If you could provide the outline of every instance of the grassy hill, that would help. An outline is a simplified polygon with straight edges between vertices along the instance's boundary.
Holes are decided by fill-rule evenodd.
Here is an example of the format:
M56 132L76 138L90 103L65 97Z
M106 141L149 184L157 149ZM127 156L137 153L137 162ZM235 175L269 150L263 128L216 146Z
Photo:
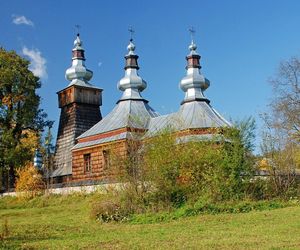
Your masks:
M92 195L73 195L69 196L54 196L37 198L27 202L20 202L13 198L0 198L0 232L8 231L4 240L0 240L0 249L300 249L300 206L295 206L278 209L235 214L202 215L179 219L174 221L150 224L110 223L102 224L90 218L90 203L96 198Z

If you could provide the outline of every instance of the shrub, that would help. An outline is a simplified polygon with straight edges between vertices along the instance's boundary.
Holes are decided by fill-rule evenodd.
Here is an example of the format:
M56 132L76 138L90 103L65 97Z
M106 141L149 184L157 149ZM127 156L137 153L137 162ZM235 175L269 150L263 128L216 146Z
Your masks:
M109 191L107 194L103 195L98 198L98 201L92 203L91 208L91 218L95 219L101 222L122 222L127 220L128 218L129 213L128 208L123 205L120 198L121 196L117 194L113 191Z
M188 142L184 142L178 143L178 139L172 131L165 131L148 141L144 149L143 162L147 170L146 174L148 179L156 188L157 199L164 201L171 204L175 207L179 207L184 204L186 200L195 200L200 196L208 196L217 201L236 199L244 198L247 186L252 175L253 160L247 154L247 150L243 144L239 130L235 128L228 128L221 131L211 131L221 133L224 135L217 134L211 140L207 141L192 140Z
M32 163L27 163L27 165L23 168L17 170L17 174L18 176L16 182L16 191L18 194L18 196L23 198L28 199L35 197L38 195L42 194L44 189L45 189L45 184L43 180L42 176L38 171L33 165Z
M95 204L93 215L103 221L117 221L129 215L143 213L166 211L170 212L196 202L201 197L207 197L209 201L202 204L205 211L210 210L218 212L221 208L211 205L217 202L222 202L232 200L240 200L248 197L253 173L253 159L251 152L250 136L246 137L247 133L243 133L244 130L237 127L230 128L211 129L210 133L215 135L209 140L200 140L191 136L188 141L181 138L176 131L169 129L159 132L141 144L139 140L129 140L126 157L115 157L113 170L120 173L120 182L126 183L118 193L110 194L103 200ZM260 196L261 188L257 185L253 191L255 195ZM192 213L198 210L193 208Z

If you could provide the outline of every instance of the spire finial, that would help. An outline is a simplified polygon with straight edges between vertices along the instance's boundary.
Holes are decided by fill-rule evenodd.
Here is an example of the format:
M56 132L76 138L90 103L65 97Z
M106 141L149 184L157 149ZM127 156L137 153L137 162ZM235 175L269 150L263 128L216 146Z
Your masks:
M133 35L135 31L131 25L128 29L128 30L130 34L130 40L132 43L133 39Z
M131 25L128 29L128 30L130 33L130 41L128 47L127 45L128 52L129 50L128 55L135 55L134 50L135 52L135 46L133 42L133 33L135 32L133 28L132 27Z
M80 34L79 33L79 29L82 27L80 25L76 24L75 26L77 33L77 35L75 36L77 36L74 42L74 46L78 48L78 47L82 46L82 42L79 36Z
M84 62L85 60L84 51L85 51L83 47L82 48L83 43L80 38L78 33L74 41L74 46L72 50L72 66L66 70L66 74L65 75L67 80L71 81L72 82L68 85L75 85L73 84L84 86L91 85L87 82L93 77L93 73L91 70L87 69ZM80 27L79 25L75 25L75 26L78 30Z
M194 44L194 37L196 32L193 26L192 26L187 30L189 30L191 37L191 43Z
M189 48L191 52L190 54L196 54L197 45L194 43L194 37L196 32L194 28L192 27L190 27L189 30L191 37L191 43L189 47Z
M200 62L200 56L196 51L197 47L194 42L195 28L191 27L187 30L189 30L191 37L191 43L189 46L190 53L186 56L187 64L186 68L187 72L187 75L181 80L180 85L181 89L186 93L183 103L191 101L198 101L200 100L209 103L209 100L204 97L203 92L205 90L209 87L210 84L208 80L201 74L200 69L201 69ZM193 90L191 91L188 90Z
M131 26L128 30L131 34L131 38L127 47L128 52L125 56L126 63L124 68L125 70L125 76L120 80L118 84L118 88L122 91L124 91L124 93L121 99L120 100L134 99L137 100L143 100L141 96L140 97L140 92L144 90L145 89L147 85L145 81L138 75L138 70L139 68L137 59L138 60L139 56L135 54L135 46L132 40L132 35L134 31Z
M77 34L78 37L80 33L79 31L81 27L79 24L76 24L75 27Z

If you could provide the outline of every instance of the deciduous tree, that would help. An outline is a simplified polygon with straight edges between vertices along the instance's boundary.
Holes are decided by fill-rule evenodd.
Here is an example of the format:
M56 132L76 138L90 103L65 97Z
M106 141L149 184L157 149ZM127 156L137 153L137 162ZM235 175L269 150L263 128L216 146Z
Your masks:
M19 56L13 51L7 51L0 47L0 168L3 174L7 175L5 179L9 179L8 184L9 187L13 187L15 178L15 168L24 164L27 160L31 160L32 154L20 154L20 152L27 153L22 150L22 139L28 137L28 132L31 131L37 132L42 130L47 123L46 118L47 115L39 108L40 100L40 96L36 93L36 89L40 88L41 84L39 78L33 75L33 73L28 69L29 61Z
M268 161L272 193L275 195L279 195L284 196L289 195L290 191L294 189L296 177L297 168L299 168L300 136L300 59L296 57L293 57L288 60L281 62L275 76L270 81L273 88L273 98L270 104L270 111L262 115L265 127L264 128L261 147L263 155Z
M292 57L291 59L284 61L280 62L279 68L275 76L270 81L272 85L273 89L273 93L274 97L271 103L271 118L269 115L269 125L270 127L279 129L286 133L290 138L290 139L294 139L300 142L300 77L300 59L296 57Z

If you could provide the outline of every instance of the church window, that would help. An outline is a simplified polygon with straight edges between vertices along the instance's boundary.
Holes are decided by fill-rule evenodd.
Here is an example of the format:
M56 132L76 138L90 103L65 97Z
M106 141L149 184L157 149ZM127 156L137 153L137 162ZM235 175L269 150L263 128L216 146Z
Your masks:
M108 150L103 150L104 168L105 169L109 168L111 163L110 151Z
M91 163L91 154L84 154L84 169L85 173L91 172L92 168Z

